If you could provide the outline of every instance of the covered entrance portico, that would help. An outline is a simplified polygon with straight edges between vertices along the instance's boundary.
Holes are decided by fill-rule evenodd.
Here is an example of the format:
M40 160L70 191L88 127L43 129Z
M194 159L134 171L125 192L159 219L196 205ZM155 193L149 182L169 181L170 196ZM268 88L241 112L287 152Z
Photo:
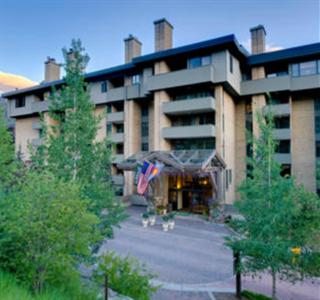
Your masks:
M122 170L136 172L138 166L142 164L146 161L153 163L158 162L164 165L161 174L150 182L149 187L144 196L156 205L168 206L170 209L187 211L201 213L207 210L212 203L223 204L224 187L222 177L223 170L225 169L225 163L215 150L174 150L170 151L161 151L139 152L129 157L117 166Z

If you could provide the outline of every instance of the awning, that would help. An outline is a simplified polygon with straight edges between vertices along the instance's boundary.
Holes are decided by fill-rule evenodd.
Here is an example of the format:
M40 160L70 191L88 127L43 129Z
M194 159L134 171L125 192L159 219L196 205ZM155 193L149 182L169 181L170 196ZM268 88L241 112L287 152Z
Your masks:
M137 165L141 164L145 161L153 162L157 161L162 163L165 165L163 171L165 173L209 173L223 169L227 166L224 161L218 153L214 150L173 150L171 151L153 151L147 152L141 151L129 157L117 165L118 168L127 171L132 171L136 170Z

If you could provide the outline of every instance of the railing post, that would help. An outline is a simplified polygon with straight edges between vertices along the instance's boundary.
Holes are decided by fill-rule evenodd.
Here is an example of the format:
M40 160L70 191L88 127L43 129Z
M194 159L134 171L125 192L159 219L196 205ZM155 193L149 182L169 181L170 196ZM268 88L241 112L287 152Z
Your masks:
M236 275L236 297L239 299L241 299L241 272L239 268L240 268L240 253L241 252L233 250L234 264L234 272Z

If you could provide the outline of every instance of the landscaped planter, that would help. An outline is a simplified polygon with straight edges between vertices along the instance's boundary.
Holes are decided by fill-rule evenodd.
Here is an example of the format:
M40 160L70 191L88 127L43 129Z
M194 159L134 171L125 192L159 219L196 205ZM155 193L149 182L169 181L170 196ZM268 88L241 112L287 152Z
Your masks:
M162 224L163 231L167 232L169 228L169 223L167 222Z
M142 214L142 225L145 229L148 225L149 221L149 214L145 212L145 213Z

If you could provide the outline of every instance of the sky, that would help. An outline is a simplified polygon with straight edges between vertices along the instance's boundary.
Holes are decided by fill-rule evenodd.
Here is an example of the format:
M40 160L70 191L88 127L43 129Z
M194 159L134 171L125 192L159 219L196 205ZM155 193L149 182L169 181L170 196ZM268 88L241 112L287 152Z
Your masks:
M285 48L318 42L320 38L320 0L5 0L0 0L0 71L24 76L34 81L39 82L43 80L44 72L44 62L48 56L56 58L57 62L62 62L61 48L69 46L72 38L80 38L84 45L91 59L87 68L88 72L110 67L124 63L124 44L123 39L130 34L136 35L142 43L142 54L154 52L154 32L153 21L164 17L174 26L173 41L175 47L218 37L229 34L235 34L239 42L249 48L250 34L248 29L262 23L267 30L267 43L269 48Z

